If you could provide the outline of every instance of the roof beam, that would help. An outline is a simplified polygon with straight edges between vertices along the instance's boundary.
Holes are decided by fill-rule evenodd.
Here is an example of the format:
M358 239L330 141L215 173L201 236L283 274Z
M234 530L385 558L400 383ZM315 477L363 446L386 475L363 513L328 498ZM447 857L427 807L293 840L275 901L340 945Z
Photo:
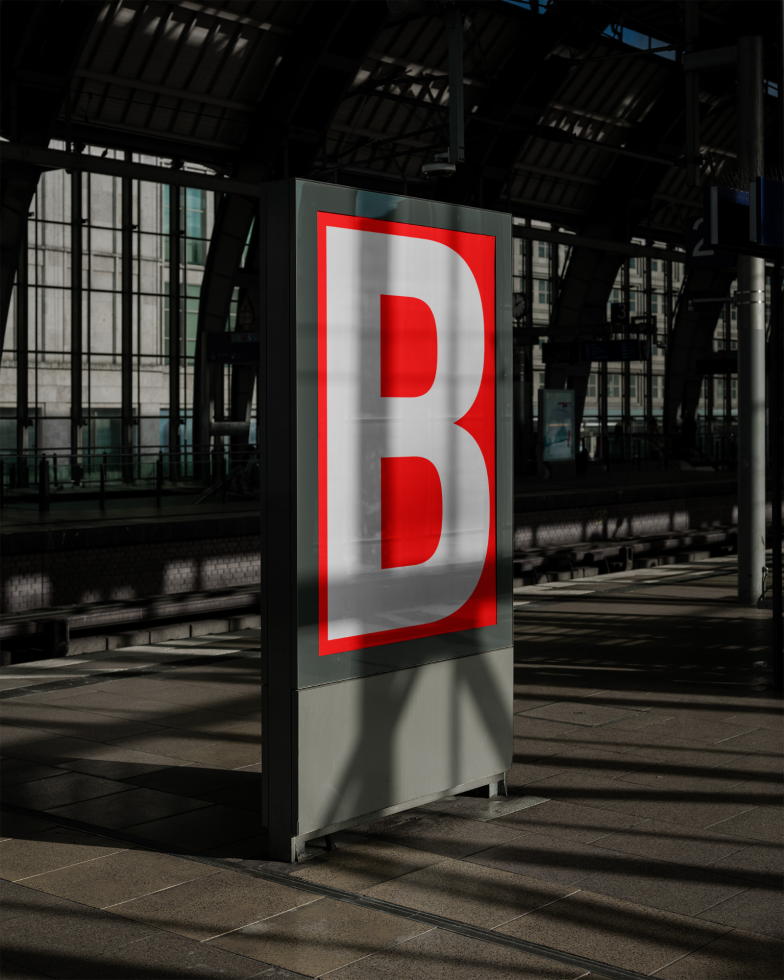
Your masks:
M530 226L512 225L512 234L514 238L552 242L573 247L580 247L637 257L646 257L681 262L685 261L686 253L663 248L593 238L578 234L572 234L551 231Z
M174 98L227 108L247 113L254 112L255 106L251 104L238 102L190 90L184 90L137 79L126 78L106 73L99 72L88 69L77 69L74 74L87 80L169 96Z
M259 184L189 171L93 156L88 154L78 154L3 141L0 145L0 159L4 162L19 162L36 165L48 169L65 169L166 184L216 191L223 193L235 193L256 197L259 193Z

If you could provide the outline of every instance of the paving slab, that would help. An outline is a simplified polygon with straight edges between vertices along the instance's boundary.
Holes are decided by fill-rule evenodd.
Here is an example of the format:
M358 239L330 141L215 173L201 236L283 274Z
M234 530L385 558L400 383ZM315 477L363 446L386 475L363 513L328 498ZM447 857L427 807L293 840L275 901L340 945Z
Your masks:
M25 879L25 886L34 893L42 893L101 909L116 905L166 889L185 882L218 874L219 869L173 856L139 849L133 849L114 853L101 858Z
M322 901L319 896L287 886L227 871L222 871L217 874L206 876L151 894L112 906L110 910L113 914L137 921L151 923L162 929L202 941L222 935L240 927L315 901Z
M410 908L477 926L492 928L518 916L570 894L575 889L465 861L448 860L408 874L366 890L369 896Z
M308 976L322 976L385 948L405 941L428 931L429 927L402 917L325 898L301 908L254 923L211 941L209 945L259 959Z
M605 963L648 974L667 965L675 959L703 946L729 931L726 927L660 911L584 891L580 891L501 926L497 931Z
M574 980L585 975L585 971L525 952L503 947L438 929L433 929L425 934L362 959L329 975L331 980L399 980L410 977L419 980L477 980L480 976L499 980Z

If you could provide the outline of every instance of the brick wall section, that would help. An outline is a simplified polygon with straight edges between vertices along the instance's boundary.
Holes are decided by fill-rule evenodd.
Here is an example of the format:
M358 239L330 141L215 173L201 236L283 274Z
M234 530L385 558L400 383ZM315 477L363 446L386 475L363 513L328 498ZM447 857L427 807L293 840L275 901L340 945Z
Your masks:
M45 607L102 602L254 584L260 580L260 538L253 535L239 536L85 549L56 551L26 555L5 555L2 561L2 611L9 614Z

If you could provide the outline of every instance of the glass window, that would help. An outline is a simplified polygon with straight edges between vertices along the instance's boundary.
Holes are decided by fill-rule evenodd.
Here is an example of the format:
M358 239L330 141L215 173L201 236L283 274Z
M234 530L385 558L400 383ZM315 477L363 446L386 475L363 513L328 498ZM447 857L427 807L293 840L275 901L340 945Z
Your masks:
M608 376L608 397L613 398L620 398L620 375L613 374Z
M540 372L538 376L539 380L539 388L544 388L545 386L545 373L541 372Z
M653 272L657 272L659 271L658 264L658 260L651 260L651 271Z
M549 305L551 301L551 285L550 280L539 279L538 282L538 302L542 305Z
M539 258L551 258L551 242L543 242L539 241L538 244L538 254Z
M636 268L636 259L633 257L629 259L629 269L631 270L635 270Z
M592 373L589 377L588 384L587 394L589 398L595 398L597 389L596 384L596 375Z
M731 400L734 404L737 400L737 378L731 378Z
M633 374L629 378L630 388L630 398L634 401L637 397L637 376Z
M654 375L652 378L652 395L653 399L659 399L659 376Z

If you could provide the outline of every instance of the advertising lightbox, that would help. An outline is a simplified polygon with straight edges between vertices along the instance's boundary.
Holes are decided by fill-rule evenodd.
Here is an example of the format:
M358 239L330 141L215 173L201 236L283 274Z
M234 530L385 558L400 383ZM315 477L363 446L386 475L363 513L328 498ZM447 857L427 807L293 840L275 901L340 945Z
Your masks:
M292 781L291 838L301 838L355 819L502 774L511 762L511 717L503 706L511 696L512 588L511 224L509 215L299 180L269 185L262 191L265 337L260 376L266 379L262 583L268 655L266 751L288 729L291 745L265 756L264 770L281 793L275 766L286 755L279 779ZM463 713L473 741L457 763L438 704L444 696L443 711ZM362 776L359 744L376 748L398 775ZM405 764L414 738L421 756L422 737L432 743L431 758ZM414 692L435 685L421 712ZM310 785L331 772L328 790Z
M575 414L574 391L567 389L540 389L540 437L543 442L543 458L544 462L575 460Z

